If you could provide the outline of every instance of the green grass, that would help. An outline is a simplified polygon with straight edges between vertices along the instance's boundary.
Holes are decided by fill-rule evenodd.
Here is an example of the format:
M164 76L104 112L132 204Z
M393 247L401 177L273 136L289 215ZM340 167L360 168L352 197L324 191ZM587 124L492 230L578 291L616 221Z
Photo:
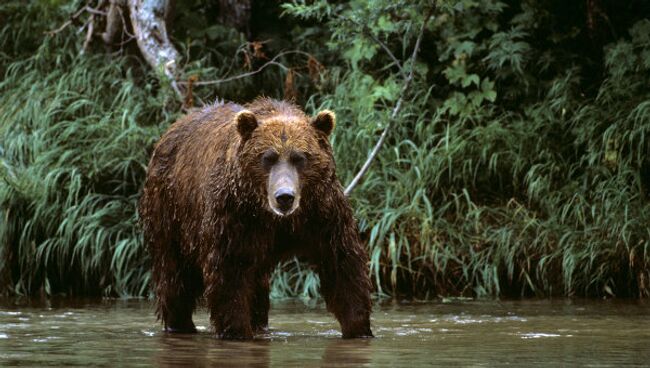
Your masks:
M3 99L0 109L2 144L2 183L0 187L4 216L0 232L5 255L12 263L12 292L25 293L42 287L47 292L142 294L146 292L149 276L136 222L136 205L148 158L149 149L171 116L164 116L161 101L154 99L130 77L124 62L118 60L107 64L104 56L82 57L70 55L60 55L60 63L49 65L36 57L11 65L0 89L17 97Z

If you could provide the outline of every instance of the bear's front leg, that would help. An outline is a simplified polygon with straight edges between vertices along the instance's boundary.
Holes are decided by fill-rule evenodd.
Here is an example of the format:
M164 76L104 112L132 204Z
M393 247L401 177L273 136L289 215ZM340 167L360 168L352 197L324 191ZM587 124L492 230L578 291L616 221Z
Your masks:
M269 296L269 273L261 270L256 276L256 278L253 292L254 292L253 298L251 304L251 323L254 333L263 333L268 331L268 317L270 305Z
M213 280L207 284L211 286L206 289L206 297L211 317L211 321L219 338L233 340L238 340L253 339L254 333L251 325L250 306L252 295L252 286L249 279L251 276L247 273L248 267L241 267L240 262L236 262L230 265L224 264L220 269L219 275L217 275L218 280Z
M321 284L321 291L325 299L327 305L327 309L334 314L340 324L343 338L373 337L370 326L371 301L370 296L369 280L366 281L367 275L348 269L337 268L339 271L320 272ZM365 265L358 265L357 270L363 269Z
M372 289L372 284L369 278L367 270L368 257L356 233L351 231L353 228L356 232L356 227L347 226L334 233L329 242L323 247L321 259L318 269L321 282L321 292L325 299L328 310L332 312L341 324L343 338L373 337L370 327L370 316L372 305L370 294Z

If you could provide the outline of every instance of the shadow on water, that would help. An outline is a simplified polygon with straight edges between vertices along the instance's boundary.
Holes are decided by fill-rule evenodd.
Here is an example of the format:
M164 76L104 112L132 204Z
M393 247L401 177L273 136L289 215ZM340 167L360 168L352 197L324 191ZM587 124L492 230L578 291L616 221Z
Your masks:
M153 306L149 300L75 300L55 299L43 302L26 299L0 299L0 366L145 366L176 367L180 366L259 367L310 366L337 367L390 366L444 366L505 365L545 367L566 366L598 366L647 365L650 357L650 303L634 301L565 300L561 301L466 301L447 303L382 304L375 307L372 323L376 339L341 340L338 324L320 304L308 306L296 301L274 303L270 318L270 332L250 342L217 340L210 331L207 313L201 310L194 315L199 334L173 335L164 333L153 315Z

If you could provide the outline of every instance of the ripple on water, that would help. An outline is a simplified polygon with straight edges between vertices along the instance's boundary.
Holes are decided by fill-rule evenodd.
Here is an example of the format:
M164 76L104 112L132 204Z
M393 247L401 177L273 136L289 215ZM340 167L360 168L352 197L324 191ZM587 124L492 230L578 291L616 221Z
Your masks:
M522 317L514 316L511 316L507 317L496 317L494 318L494 322L500 323L505 322L527 322L527 319Z
M412 322L412 319L409 318L405 319L399 319L393 318L392 321L394 322L398 322L402 323L407 322Z
M292 334L288 332L276 331L274 333L273 331L270 335L271 338L276 337L288 337L292 336Z
M441 328L437 331L444 333L450 332L455 333L462 332L462 330L460 329L453 329L445 328Z
M6 330L19 328L17 329L26 329L31 327L32 326L31 324L23 323L7 323L3 324L0 324L0 330Z
M270 339L286 339L290 337L311 337L315 336L324 337L340 337L341 333L335 329L330 329L322 331L304 332L306 331L298 332L276 331L272 330L265 336Z
M455 316L450 319L453 323L460 324L478 324L487 322L487 321L479 319L475 319L470 317L460 316Z
M48 342L52 340L59 339L60 339L60 337L52 336L50 337L33 338L31 341L33 342L40 343Z
M0 316L17 316L22 314L22 312L18 311L0 311Z
M61 314L56 314L55 313L54 318L67 318L71 316L73 316L76 314L73 312L68 311ZM51 315L47 315L41 314L38 316L41 318L51 318Z
M528 320L525 318L514 316L503 317L485 316L476 317L460 315L455 315L453 316L449 316L444 319L445 321L450 322L457 324L474 324L493 323L526 322ZM438 322L438 320L433 319L429 322Z
M559 337L563 336L559 334L545 333L536 333L532 332L534 333L522 333L518 334L520 335L522 339L530 339L549 338Z
M145 330L141 330L142 334L143 334L148 337L152 337L156 335L156 333L152 331Z
M394 331L395 335L399 336L403 336L416 335L420 332L416 329L412 328L399 328Z

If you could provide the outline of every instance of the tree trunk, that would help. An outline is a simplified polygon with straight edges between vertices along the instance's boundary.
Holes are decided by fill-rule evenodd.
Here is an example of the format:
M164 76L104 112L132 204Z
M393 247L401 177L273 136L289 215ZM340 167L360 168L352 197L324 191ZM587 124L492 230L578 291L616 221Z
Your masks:
M166 29L165 19L171 8L170 0L129 0L128 3L131 22L138 46L148 64L156 70L162 71L171 81L172 86L181 99L183 95L176 82L176 78L177 62L179 58L179 54L169 39Z

